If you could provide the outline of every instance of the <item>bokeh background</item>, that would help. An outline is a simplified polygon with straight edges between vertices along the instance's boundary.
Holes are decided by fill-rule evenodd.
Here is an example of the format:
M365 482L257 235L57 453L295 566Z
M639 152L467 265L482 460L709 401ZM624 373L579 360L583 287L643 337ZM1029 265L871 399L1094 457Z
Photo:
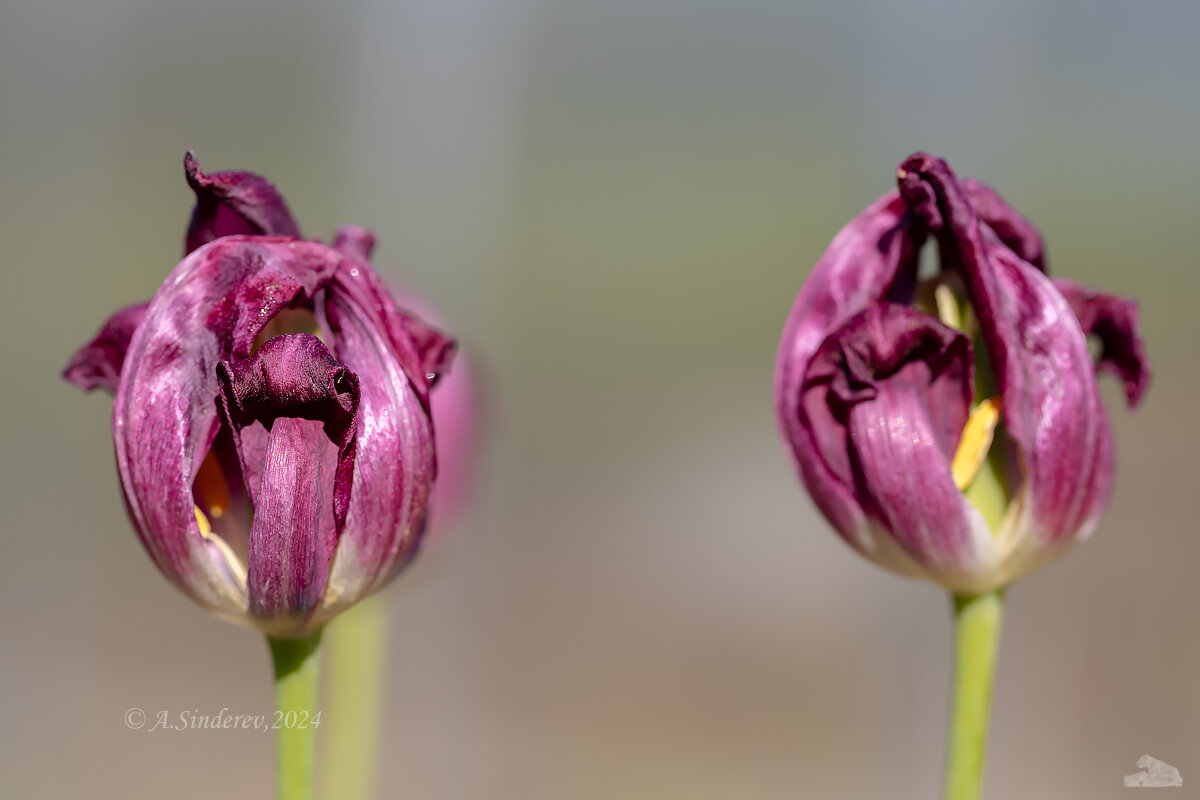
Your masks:
M385 593L392 617L381 796L410 799L597 798L930 798L939 790L950 654L948 602L938 589L887 575L852 555L813 511L778 440L771 401L773 358L783 320L810 267L843 222L892 185L893 166L914 149L927 149L993 184L1044 229L1054 272L1139 298L1157 377L1143 409L1130 415L1107 384L1121 467L1109 514L1091 541L1012 589L998 677L987 787L990 798L1114 798L1144 752L1200 781L1200 545L1197 535L1197 230L1200 124L1200 7L1184 1L967 4L686 0L186 3L142 0L0 1L0 256L4 278L0 602L0 794L7 798L269 797L273 743L260 733L128 731L124 710L270 713L269 662L259 637L204 615L158 576L127 527L112 466L108 401L61 384L56 373L112 308L149 296L177 259L190 202L180 158L192 146L207 170L250 168L276 180L309 236L355 221L379 233L377 262L390 280L421 292L459 336L486 393L487 431L471 508L436 530L420 560Z

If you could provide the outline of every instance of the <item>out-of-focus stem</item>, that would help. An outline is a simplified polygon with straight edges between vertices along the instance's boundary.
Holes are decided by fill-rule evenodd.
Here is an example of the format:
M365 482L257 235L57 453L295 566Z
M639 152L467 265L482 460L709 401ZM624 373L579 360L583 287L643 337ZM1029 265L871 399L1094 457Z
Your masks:
M318 629L303 639L267 638L274 664L277 717L273 722L276 726L276 800L312 800L314 789L314 768L315 742L318 728L319 648L322 632Z
M375 797L384 672L387 649L387 605L378 595L358 604L331 623L327 635L327 724L325 732L322 796L331 800L370 800Z
M955 652L952 704L948 734L944 800L978 800L981 794L990 718L992 690L1003 614L1003 594L1001 589L977 595L958 595L954 596Z

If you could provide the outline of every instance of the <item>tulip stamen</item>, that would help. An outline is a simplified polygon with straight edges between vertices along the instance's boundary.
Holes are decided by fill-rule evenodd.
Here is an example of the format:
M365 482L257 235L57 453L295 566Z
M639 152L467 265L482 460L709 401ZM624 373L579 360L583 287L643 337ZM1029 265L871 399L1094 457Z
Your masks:
M945 283L938 283L934 289L933 295L938 317L947 326L959 331L963 331L963 316L960 310L960 301L951 287Z
M921 282L916 288L913 305L917 308L935 317L944 325L954 330L964 333L968 339L974 341L978 333L978 321L961 281L956 275L944 273Z
M223 538L213 532L208 518L199 506L194 506L194 512L201 536L215 547L233 576L241 586L245 587L247 580L247 573L246 568L230 546Z
M988 452L993 441L995 430L1001 419L1000 398L994 397L983 401L972 411L965 425L951 465L953 479L957 487L963 492L969 487L987 458Z

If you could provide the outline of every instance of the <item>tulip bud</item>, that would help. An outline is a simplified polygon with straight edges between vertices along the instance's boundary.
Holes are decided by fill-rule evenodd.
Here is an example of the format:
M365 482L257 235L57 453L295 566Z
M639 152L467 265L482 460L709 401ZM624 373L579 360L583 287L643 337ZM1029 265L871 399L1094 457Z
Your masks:
M958 180L945 162L917 153L898 167L898 189L883 196L841 230L817 264L799 294L785 326L777 363L774 398L781 428L802 479L823 514L850 545L870 559L898 573L928 579L961 593L1003 588L1094 530L1109 495L1114 467L1112 434L1096 385L1095 370L1112 371L1123 379L1129 405L1136 405L1151 380L1138 330L1136 304L1046 276L1042 239L1035 228L984 183ZM921 249L931 235L939 248L939 271L927 280L918 272ZM1098 363L1089 354L1088 335L1099 340Z
M197 198L185 242L186 255L150 302L121 310L73 358L63 377L85 389L114 390L113 433L119 477L130 518L148 554L167 578L204 608L277 637L302 637L345 608L385 585L413 557L423 532L436 466L429 392L452 358L454 342L397 306L368 261L373 237L360 229L344 229L332 246L302 239L282 197L267 180L247 172L204 174L189 152L184 169Z

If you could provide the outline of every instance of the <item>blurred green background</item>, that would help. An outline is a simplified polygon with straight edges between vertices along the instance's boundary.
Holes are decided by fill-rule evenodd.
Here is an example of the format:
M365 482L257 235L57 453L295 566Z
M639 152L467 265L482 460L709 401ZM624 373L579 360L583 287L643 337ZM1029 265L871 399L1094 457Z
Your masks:
M693 0L190 3L0 0L0 215L5 305L0 591L0 794L8 798L269 797L274 756L269 735L226 731L130 732L124 710L270 713L267 651L258 636L208 617L159 577L126 524L112 464L108 401L61 384L57 371L113 308L149 296L178 258L190 202L180 160L191 146L206 170L255 169L280 185L308 236L354 221L378 232L380 271L435 303L483 375L489 432L474 504L385 594L393 614L382 797L456 799L935 797L939 783L950 654L948 602L938 589L887 575L854 556L815 514L777 437L770 387L779 330L807 271L843 222L892 185L895 164L922 148L993 184L1044 229L1054 272L1139 298L1157 378L1140 413L1123 411L1115 385L1104 386L1118 436L1120 472L1108 516L1091 541L1013 588L999 670L987 790L991 798L1114 798L1144 752L1179 767L1188 785L1200 778L1200 541L1195 532L1198 273L1195 252L1200 130L1200 6L1184 2L863 3Z

